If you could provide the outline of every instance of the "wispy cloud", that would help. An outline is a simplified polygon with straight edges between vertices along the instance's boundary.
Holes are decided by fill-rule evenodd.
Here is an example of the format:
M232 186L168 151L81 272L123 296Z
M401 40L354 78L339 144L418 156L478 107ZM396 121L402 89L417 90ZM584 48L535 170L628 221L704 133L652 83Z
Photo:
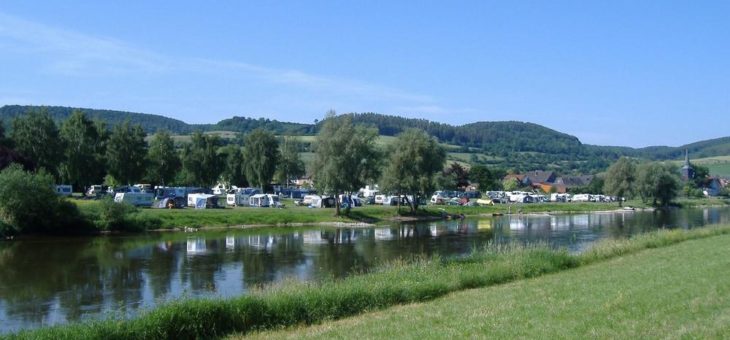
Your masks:
M434 100L429 96L412 93L391 87L328 76L317 75L297 70L279 69L235 61L173 57L131 45L121 41L105 37L94 36L49 26L0 13L0 43L5 51L13 53L23 53L46 56L41 67L44 71L63 76L82 77L138 75L143 74L180 74L193 73L214 74L218 73L256 79L269 84L290 86L323 94L357 97L373 100L399 101L411 105L431 105Z

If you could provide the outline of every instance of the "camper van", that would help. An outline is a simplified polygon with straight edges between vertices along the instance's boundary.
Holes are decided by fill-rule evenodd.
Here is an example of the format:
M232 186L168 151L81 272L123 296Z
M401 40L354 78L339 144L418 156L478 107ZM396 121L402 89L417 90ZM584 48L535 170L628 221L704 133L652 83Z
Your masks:
M119 192L115 194L114 198L114 202L119 203L127 203L136 206L145 206L150 207L153 203L153 194L149 193L142 192L141 188L134 187L130 187L128 192Z
M232 191L226 195L226 201L227 205L232 206L249 206L249 198L254 195L260 194L260 190L256 188L239 188Z

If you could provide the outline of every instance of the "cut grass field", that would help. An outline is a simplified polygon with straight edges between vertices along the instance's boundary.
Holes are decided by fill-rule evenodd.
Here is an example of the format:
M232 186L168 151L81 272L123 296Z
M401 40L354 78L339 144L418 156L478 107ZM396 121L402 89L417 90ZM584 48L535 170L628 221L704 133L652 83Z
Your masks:
M493 330L488 322L495 322L502 336L541 336L543 326L557 336L612 336L616 324L631 331L615 335L650 335L667 320L675 320L682 330L695 330L708 326L701 335L725 334L727 329L728 283L730 278L727 244L730 231L730 225L688 230L665 230L639 235L631 239L605 241L578 255L540 245L529 246L507 245L490 246L467 257L454 259L417 259L392 262L370 273L315 283L290 282L242 297L230 299L185 299L160 306L131 319L110 319L37 329L13 334L10 338L57 339L110 338L119 339L158 338L210 338L223 336L236 331L247 332L323 322L403 304L436 300L432 303L406 306L313 328L301 328L289 333L261 333L262 337L290 336L377 337L405 337L490 336ZM566 271L567 277L548 276L545 282L530 280L497 288L496 293L483 289L455 294L450 293L537 277L576 267L584 267L585 272ZM689 242L683 247L669 247L660 257L650 255L643 261L642 250L672 246L682 241L712 238L706 242ZM381 317L380 325L369 323L374 317ZM627 258L609 262L603 261L622 256ZM645 301L637 307L633 301ZM409 308L421 309L409 314ZM316 333L307 332L318 329L325 329ZM550 325L559 321L567 324Z
M729 338L730 332L730 234L689 241L668 247L649 250L592 265L504 285L457 292L429 302L401 306L325 324L282 331L253 334L252 338L395 338L404 339L427 338L620 338L634 339L655 338Z

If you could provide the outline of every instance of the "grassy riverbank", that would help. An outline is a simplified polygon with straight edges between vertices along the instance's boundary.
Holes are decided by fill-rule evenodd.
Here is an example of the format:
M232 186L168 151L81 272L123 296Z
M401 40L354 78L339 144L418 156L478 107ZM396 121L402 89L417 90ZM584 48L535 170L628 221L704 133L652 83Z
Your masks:
M245 225L274 225L328 223L338 222L347 223L356 223L360 222L373 223L392 221L402 219L430 219L439 218L444 214L474 216L500 214L536 213L571 213L612 210L620 209L616 203L550 203L528 204L501 204L483 207L445 206L431 206L421 207L416 215L411 215L407 207L401 207L374 205L353 208L348 215L336 217L334 209L317 209L295 206L291 200L284 200L286 207L282 209L244 207L216 209L153 209L143 208L134 213L134 219L140 223L166 229L189 227L221 227ZM94 217L99 215L100 201L88 200L73 200L84 215ZM632 207L643 208L647 205L631 201Z
M254 338L405 338L470 338L474 337L507 338L607 338L641 339L650 338L727 338L730 333L730 250L727 246L730 241L730 234L681 243L670 247L641 252L594 265L504 285L458 292L430 302L406 305L314 326L282 331L255 334Z
M247 332L293 325L317 323L406 303L427 301L456 291L493 285L542 275L597 262L609 258L635 253L647 248L656 248L688 240L730 233L730 225L691 230L661 231L638 236L633 239L602 242L582 255L569 255L565 250L553 250L543 246L520 247L516 246L491 246L464 259L452 260L433 259L393 262L369 274L355 275L343 280L314 283L288 283L248 296L224 300L215 299L187 300L166 304L130 320L108 320L53 327L19 333L13 336L20 338L73 339L86 338L185 338L222 336L234 332Z

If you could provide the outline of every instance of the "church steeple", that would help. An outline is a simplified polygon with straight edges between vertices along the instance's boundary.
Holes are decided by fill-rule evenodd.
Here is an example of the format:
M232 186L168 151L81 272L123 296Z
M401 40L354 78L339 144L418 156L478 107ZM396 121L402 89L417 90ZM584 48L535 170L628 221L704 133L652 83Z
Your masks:
M683 181L687 181L694 178L695 173L690 163L688 153L688 149L685 149L685 160L684 164L680 170L682 179Z

